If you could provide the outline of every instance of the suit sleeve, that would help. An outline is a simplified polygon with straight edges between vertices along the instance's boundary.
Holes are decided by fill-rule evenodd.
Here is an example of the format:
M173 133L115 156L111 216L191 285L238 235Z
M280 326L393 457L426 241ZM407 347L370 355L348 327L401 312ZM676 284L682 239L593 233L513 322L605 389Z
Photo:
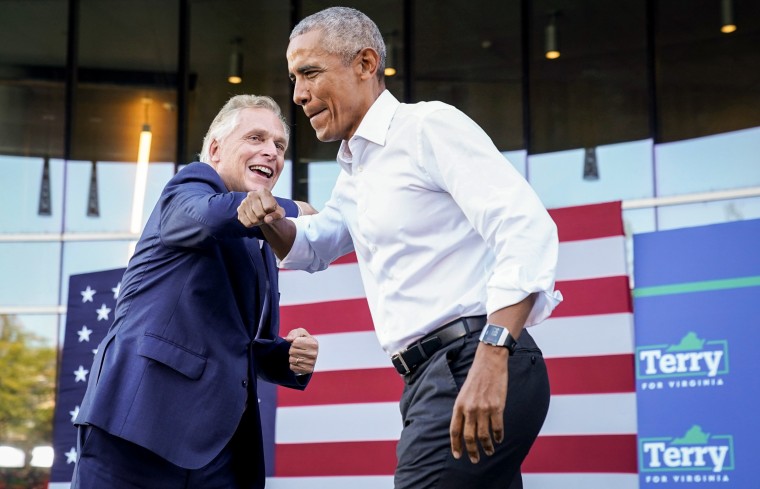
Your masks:
M259 227L247 228L238 221L237 208L246 196L246 192L223 192L223 187L217 173L211 167L203 168L204 164L200 163L198 167L184 169L168 183L159 200L161 225L160 226L160 238L166 246L181 248L206 248L218 240L246 237L264 238ZM285 209L287 217L298 217L298 207L292 200L277 198L279 205Z
M281 337L278 337L273 340L267 339L259 339L254 341L253 349L253 353L257 376L263 380L273 383L296 389L303 390L311 379L311 374L298 376L289 368L289 354L290 344Z

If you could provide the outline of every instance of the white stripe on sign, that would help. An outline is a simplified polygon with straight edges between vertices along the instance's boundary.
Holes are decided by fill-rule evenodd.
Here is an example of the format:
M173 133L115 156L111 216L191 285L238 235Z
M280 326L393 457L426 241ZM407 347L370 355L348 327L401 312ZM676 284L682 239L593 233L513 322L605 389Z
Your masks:
M391 359L380 346L374 331L357 332L316 335L315 337L319 343L319 352L315 372L325 371L346 370L392 367Z
M639 489L639 479L637 474L618 474L596 473L553 473L539 474L529 473L523 475L523 484L525 489L635 489ZM306 487L330 487L328 486L303 486Z
M334 265L322 271L311 273L300 271L281 271L279 277L281 297L280 304L282 306L361 298L366 296L361 280L358 264L354 263Z
M535 474L523 474L524 489L639 489L638 477L636 474L613 474L573 473ZM354 489L358 488L367 489L393 489L393 476L344 476L342 477L303 477L267 478L267 489ZM64 488L50 488L53 489L68 489L68 485Z
M303 406L278 408L276 420L276 443L311 443L353 441L398 440L402 425L397 402L334 405ZM552 396L548 415L541 435L562 435L627 434L636 433L636 414L635 393L564 395Z
M276 414L275 440L277 444L358 441L399 440L402 424L398 401L389 403L370 403L278 408Z
M633 317L631 313L616 313L599 315L550 318L538 325L528 328L529 332L541 349L545 358L577 357L586 356L626 354L633 354L634 348Z
M545 358L559 358L604 355L630 354L634 353L633 320L631 313L619 313L591 316L550 318L539 325L531 327L529 331L541 349ZM316 335L320 349L316 367L316 372L327 371L391 367L390 357L381 348L374 331Z
M528 329L546 358L557 358L630 354L634 353L633 322L633 314L627 313L601 314L597 316L583 316L550 318L540 324ZM359 331L357 332L316 335L319 346L319 354L316 367L316 372L391 367L390 356L381 348L374 331Z
M393 489L394 485L393 480L393 476L343 476L339 477L293 477L267 478L266 485L267 489L355 489L359 488L364 489ZM615 489L627 489L619 487Z
M637 430L637 418L636 395L631 393L568 395L556 395L551 397L549 411L540 435L582 435L635 434Z
M282 270L280 274L281 306L361 298L366 297L357 263L333 265L322 271L313 273L298 271ZM556 277L557 281L626 275L625 244L623 235L590 240L563 242L559 244L559 257ZM327 282L331 287L324 287ZM589 255L594 260L588 260Z
M556 281L585 279L592 278L627 275L626 267L625 240L624 236L613 236L610 237L579 241L561 242L559 246L558 264L556 274Z

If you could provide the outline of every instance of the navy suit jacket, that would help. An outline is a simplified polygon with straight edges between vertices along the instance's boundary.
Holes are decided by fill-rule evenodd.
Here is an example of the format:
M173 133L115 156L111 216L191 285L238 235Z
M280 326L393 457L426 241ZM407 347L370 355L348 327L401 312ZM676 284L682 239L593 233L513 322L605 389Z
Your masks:
M256 385L256 377L303 390L310 376L297 377L289 368L288 357L289 344L278 335L279 322L277 270L274 255L267 244L259 245L260 229L244 227L237 219L237 208L246 193L228 192L216 171L205 163L191 163L169 181L149 219L123 277L113 325L98 348L76 424L90 424L146 448L181 467L193 470L207 465L231 439L247 407L255 420L257 439L251 440L251 454L262 453ZM297 207L292 201L277 199L291 217L297 215ZM263 455L251 464L263 486Z

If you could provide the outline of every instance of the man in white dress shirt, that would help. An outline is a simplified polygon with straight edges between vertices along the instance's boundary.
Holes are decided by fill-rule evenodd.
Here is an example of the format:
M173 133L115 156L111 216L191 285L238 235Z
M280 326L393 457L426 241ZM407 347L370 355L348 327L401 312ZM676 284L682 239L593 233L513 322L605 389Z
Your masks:
M524 328L542 322L562 299L554 284L558 245L556 226L529 185L512 167L478 125L456 108L439 102L401 104L385 87L383 73L386 52L383 38L374 22L353 8L332 7L305 18L293 30L287 52L288 68L294 85L294 100L305 112L320 141L342 141L337 158L342 168L329 202L318 215L273 221L259 199L242 202L238 217L245 226L261 225L283 268L319 271L341 256L355 249L377 336L406 384L400 407L404 426L397 448L396 489L522 487L520 468L544 421L549 403L549 383L541 351Z

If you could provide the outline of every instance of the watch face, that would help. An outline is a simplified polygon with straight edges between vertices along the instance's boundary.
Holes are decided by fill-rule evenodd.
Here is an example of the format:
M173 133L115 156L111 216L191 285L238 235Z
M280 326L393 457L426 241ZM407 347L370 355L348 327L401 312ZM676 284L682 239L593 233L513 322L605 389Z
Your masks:
M489 325L483 338L483 341L490 343L496 344L499 340L502 332L502 328L497 327Z

